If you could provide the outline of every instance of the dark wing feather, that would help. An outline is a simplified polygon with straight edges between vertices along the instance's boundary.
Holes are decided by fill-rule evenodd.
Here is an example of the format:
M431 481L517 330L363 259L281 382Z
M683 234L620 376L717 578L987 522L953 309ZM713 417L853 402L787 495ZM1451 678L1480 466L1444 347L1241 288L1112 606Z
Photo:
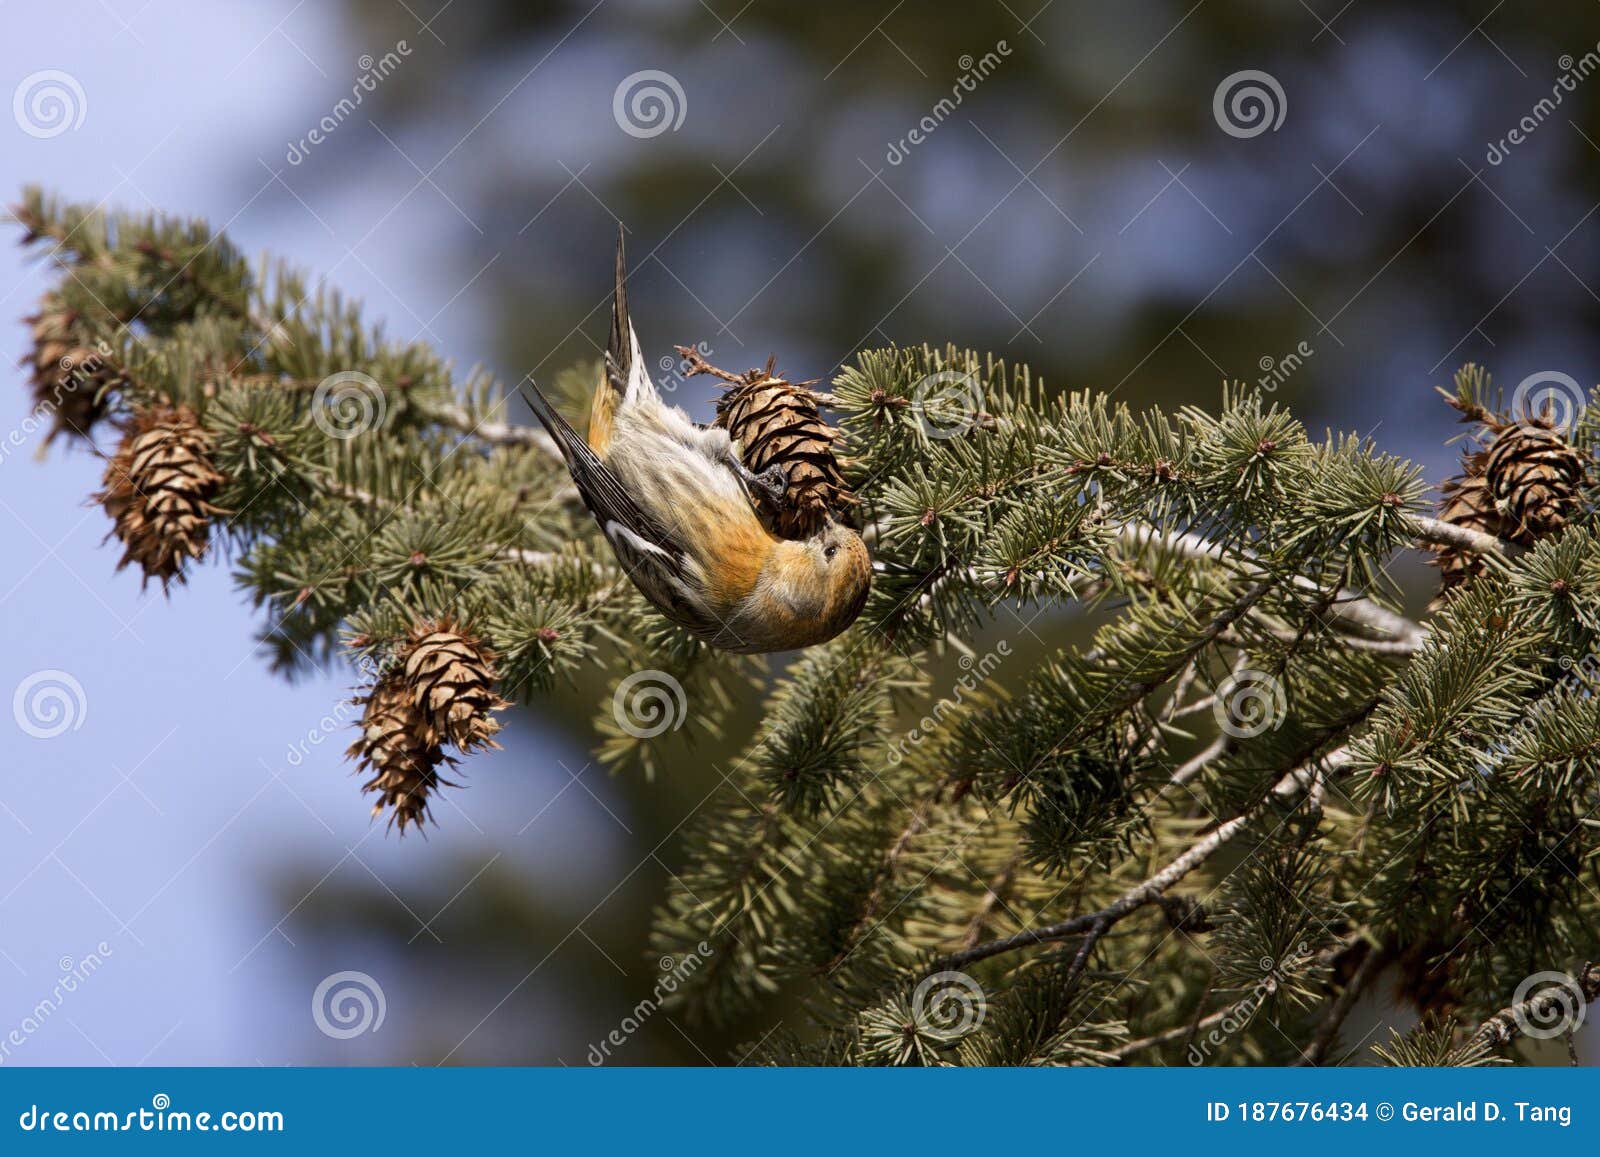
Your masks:
M661 562L669 562L675 575L679 570L685 553L658 520L641 508L616 475L596 454L542 394L530 378L523 383L522 390L535 415L555 441L589 510L614 546L618 538L615 528L626 530L640 542L631 545L629 553L643 559L654 558Z

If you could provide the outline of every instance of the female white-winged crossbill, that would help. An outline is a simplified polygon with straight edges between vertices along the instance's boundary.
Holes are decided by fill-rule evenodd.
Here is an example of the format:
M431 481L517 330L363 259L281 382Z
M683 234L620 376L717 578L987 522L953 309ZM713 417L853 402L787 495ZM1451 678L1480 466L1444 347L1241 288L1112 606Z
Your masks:
M770 532L754 511L751 486L780 501L785 483L779 468L751 475L725 429L697 426L681 408L666 404L651 381L626 308L624 251L618 238L611 333L603 374L593 399L587 442L528 380L523 393L561 452L581 496L634 584L668 618L717 648L740 653L778 652L817 644L838 635L858 617L868 594L872 570L868 549L856 531L830 520L809 538L787 539Z

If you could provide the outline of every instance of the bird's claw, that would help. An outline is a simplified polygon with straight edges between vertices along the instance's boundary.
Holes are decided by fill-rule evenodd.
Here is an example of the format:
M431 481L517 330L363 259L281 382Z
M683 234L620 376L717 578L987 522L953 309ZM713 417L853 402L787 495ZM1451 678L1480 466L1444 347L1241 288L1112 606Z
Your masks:
M786 494L788 487L787 474L779 464L774 463L759 473L754 472L745 465L736 452L730 452L727 457L727 463L748 489L759 492L774 503L780 503Z
M785 497L788 487L788 481L786 473L781 467L774 465L769 467L758 476L757 482L774 502L779 502Z

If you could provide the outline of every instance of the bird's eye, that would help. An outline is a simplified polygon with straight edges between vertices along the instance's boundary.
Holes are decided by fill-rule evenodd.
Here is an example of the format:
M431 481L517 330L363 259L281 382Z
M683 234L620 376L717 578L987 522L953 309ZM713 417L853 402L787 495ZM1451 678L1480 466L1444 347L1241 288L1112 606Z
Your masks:
M835 557L839 549L837 545L830 545L825 548L824 554L826 559L830 560Z

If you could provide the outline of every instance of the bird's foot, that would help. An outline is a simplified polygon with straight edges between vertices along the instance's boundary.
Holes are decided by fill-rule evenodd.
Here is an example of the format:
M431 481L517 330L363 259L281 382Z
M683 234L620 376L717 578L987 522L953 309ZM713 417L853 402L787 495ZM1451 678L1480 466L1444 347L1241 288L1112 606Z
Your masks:
M780 503L785 496L788 488L787 475L779 465L772 465L758 475L741 466L741 473L746 484L758 490L774 503Z

